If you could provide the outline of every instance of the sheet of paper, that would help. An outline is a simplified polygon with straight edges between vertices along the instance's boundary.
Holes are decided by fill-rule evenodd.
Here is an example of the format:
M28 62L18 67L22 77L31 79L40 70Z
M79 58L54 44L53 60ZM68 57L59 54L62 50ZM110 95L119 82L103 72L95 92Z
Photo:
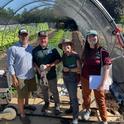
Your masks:
M103 78L99 75L90 75L89 80L89 88L92 89L97 89L101 82L101 78ZM109 85L106 81L104 87L105 90L109 90L109 89L110 83Z
M101 76L95 75L90 75L89 80L89 88L92 89L97 89L101 82Z

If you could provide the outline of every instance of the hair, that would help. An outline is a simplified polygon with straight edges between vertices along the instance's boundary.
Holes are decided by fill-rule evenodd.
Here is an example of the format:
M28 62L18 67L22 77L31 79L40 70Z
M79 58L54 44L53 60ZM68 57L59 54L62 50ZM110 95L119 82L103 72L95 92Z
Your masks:
M65 44L70 45L72 50L76 50L75 49L73 41L72 43L68 42L70 43L66 42Z
M86 56L89 56L89 52L91 48L90 47L90 46L88 42L88 37L87 35L85 42L84 48L81 59L82 61L86 60L84 59L88 57ZM95 45L95 50L97 51L100 45L99 42L99 37L98 40L96 44ZM98 37L98 36L97 35L97 37Z

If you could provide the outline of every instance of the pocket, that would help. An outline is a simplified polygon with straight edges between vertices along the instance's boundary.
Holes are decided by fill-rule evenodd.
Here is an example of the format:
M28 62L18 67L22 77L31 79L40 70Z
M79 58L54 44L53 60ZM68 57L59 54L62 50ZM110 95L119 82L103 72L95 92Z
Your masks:
M25 80L23 79L19 79L18 77L19 85L19 89L23 89L25 86Z

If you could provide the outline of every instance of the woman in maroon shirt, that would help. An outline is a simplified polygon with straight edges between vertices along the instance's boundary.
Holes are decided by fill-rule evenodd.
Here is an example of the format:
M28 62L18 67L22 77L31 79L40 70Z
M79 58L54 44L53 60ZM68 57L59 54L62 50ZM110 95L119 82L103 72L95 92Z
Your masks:
M95 98L98 105L100 114L102 121L101 123L104 124L108 124L107 121L107 113L105 99L105 92L104 87L106 78L109 72L109 65L111 64L111 60L109 56L109 53L103 48L99 45L99 41L98 34L95 30L91 30L87 33L86 37L86 41L83 54L82 57L82 62L83 64L81 77L82 83L82 87L83 101L83 107L84 111L83 112L82 117L84 120L88 120L90 116L91 111L90 109L91 95L91 91L92 91L89 87L89 76L92 75L100 75L101 68L101 64L103 67L104 72L103 75L102 80L98 88L93 90L94 92ZM102 64L101 63L102 61Z

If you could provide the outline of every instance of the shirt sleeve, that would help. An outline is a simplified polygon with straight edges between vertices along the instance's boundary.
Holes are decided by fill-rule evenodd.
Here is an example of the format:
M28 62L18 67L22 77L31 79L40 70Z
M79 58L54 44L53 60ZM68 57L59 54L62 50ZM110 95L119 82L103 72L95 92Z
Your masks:
M33 63L36 63L35 55L34 52L35 54L35 49L33 49L32 52L32 59Z
M34 48L32 52L32 60L33 64L35 63L38 67L39 65L37 61L37 49Z
M56 50L58 49L53 49L54 56L55 60L57 60L61 61L61 57L58 51Z
M112 64L112 62L109 54L108 51L107 52L104 48L102 51L102 59L103 65L108 65Z
M14 65L15 61L15 51L13 47L12 47L8 49L7 54L7 64L8 70L11 75L14 75L15 73Z
M76 54L76 55L77 60L81 61L80 60L79 54Z

